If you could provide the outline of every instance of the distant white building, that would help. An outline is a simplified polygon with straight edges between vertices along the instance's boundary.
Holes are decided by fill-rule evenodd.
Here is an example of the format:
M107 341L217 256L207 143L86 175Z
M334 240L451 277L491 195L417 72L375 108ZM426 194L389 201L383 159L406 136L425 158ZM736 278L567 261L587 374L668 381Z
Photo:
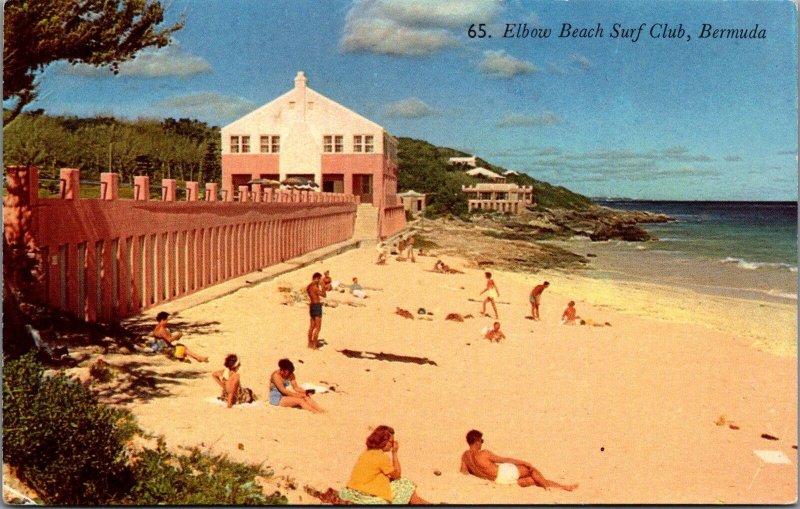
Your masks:
M506 178L492 171L482 167L478 167L471 170L466 171L465 173L470 176L477 177L483 177L499 183L505 182Z
M505 176L509 176L512 175L517 176L520 174L517 172L512 170L508 170L502 174Z
M448 163L450 165L461 165L473 167L473 168L477 166L476 155L469 157L453 157L449 158Z
M415 216L424 213L426 206L426 200L427 194L415 192L413 189L405 192L396 194L397 196L402 202L405 209Z
M535 204L534 190L532 186L520 186L516 184L498 183L479 183L470 187L462 186L462 191L467 195L469 211L480 210L487 210L505 212L516 214L524 212L527 206Z

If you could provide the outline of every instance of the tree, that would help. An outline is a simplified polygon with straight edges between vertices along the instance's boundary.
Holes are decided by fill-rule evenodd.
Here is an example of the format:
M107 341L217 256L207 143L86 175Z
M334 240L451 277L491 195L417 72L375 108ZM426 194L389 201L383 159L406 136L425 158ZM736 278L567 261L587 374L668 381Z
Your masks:
M95 66L109 66L112 72L118 73L120 63L132 59L139 50L153 46L162 48L171 42L171 34L183 28L183 18L170 27L157 28L163 20L164 8L159 0L8 0L4 6L3 101L17 99L15 106L6 119L6 123L12 121L36 96L37 76L48 64L66 59L71 64L84 63Z

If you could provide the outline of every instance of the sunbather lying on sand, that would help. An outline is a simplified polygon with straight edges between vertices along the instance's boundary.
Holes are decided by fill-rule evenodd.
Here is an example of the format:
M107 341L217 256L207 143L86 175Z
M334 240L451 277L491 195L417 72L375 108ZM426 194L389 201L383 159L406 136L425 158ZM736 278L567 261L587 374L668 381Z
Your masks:
M405 318L414 319L414 318L413 314L409 311L398 307L396 309L395 315L396 314Z
M452 268L445 264L441 260L437 260L433 268L433 272L453 274L459 273L457 274L463 274L463 272Z
M482 433L476 430L470 430L465 437L470 448L462 454L460 473L469 474L501 484L516 484L522 487L539 486L548 490L554 487L568 491L572 491L577 488L578 484L564 485L547 479L534 467L526 461L505 457L500 457L488 450L482 450L483 440Z

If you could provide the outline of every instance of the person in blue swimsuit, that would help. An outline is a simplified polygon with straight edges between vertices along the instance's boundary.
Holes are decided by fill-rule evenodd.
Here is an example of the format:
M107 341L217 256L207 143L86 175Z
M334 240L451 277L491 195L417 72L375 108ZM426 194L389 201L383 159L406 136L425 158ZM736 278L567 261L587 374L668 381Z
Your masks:
M270 377L270 387L269 400L272 405L284 407L299 407L310 411L314 413L324 413L325 411L310 396L311 392L304 390L298 386L294 372L295 369L293 363L288 359L281 359L278 363L279 369L273 372Z

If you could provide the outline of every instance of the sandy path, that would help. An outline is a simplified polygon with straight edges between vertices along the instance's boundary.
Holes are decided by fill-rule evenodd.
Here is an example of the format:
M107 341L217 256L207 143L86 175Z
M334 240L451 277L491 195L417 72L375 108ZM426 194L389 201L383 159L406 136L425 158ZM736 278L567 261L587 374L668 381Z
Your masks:
M374 266L374 249L347 252L321 263L181 312L173 321L188 331L186 344L211 357L211 364L179 364L147 356L147 368L163 374L181 371L164 389L170 396L152 398L129 405L145 429L165 434L170 444L203 444L238 460L266 463L279 474L319 488L343 486L372 426L388 424L396 428L404 476L416 481L420 495L435 503L786 503L796 499L797 373L796 358L778 356L749 347L753 340L660 316L654 320L641 305L627 313L624 305L602 308L592 304L607 299L590 280L547 273L551 286L544 294L541 323L522 318L529 313L528 292L543 276L495 273L501 295L500 318L508 340L496 345L480 339L480 329L493 320L478 317L462 323L443 321L448 312L477 315L481 305L472 301L484 286L482 271L463 267L457 259L444 259L467 274L446 275L429 272L434 258L419 258L416 264L392 261L386 266ZM278 286L304 287L313 271L327 269L344 282L357 275L363 286L385 289L371 292L363 307L325 308L322 335L329 345L317 352L306 350L307 306L283 306ZM467 447L463 436L473 427L485 433L485 447L499 454L529 460L550 479L581 485L574 493L502 486L458 473L460 453ZM295 362L299 381L335 383L339 390L315 398L330 412L324 416L267 405L268 376L284 355ZM242 358L242 380L263 399L257 406L228 409L207 401L218 392L209 374L230 351ZM348 358L336 351L344 348L430 358L437 366ZM558 324L567 300L575 299L580 315L612 323L612 327L571 327ZM790 458L792 465L766 464L754 454L753 449L778 449ZM396 305L415 312L419 306L434 311L433 321L404 319L394 314ZM636 301L663 309L666 302L655 289L641 289ZM741 426L738 431L714 423L721 415ZM300 490L288 494L293 502L314 503ZM691 296L710 307L725 305L699 294ZM761 439L762 432L780 437L777 442Z

